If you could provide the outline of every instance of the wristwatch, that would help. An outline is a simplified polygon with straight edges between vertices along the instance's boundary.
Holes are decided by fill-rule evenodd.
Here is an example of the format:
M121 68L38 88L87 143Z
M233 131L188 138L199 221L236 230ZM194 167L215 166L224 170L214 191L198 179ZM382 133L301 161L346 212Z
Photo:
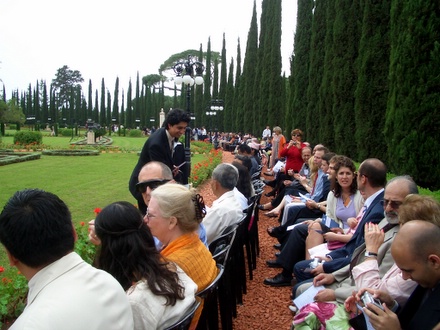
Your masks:
M366 251L364 255L366 256L364 257L369 257L373 256L377 257L379 255L377 253L373 253L373 252Z

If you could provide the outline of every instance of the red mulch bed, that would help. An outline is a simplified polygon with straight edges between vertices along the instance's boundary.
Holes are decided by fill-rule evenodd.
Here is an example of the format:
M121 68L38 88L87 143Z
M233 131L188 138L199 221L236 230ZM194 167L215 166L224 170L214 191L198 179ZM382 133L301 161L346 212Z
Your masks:
M238 307L238 315L234 322L233 326L235 330L256 329L290 329L291 324L293 317L288 307L291 303L290 297L291 293L291 287L272 288L263 284L265 278L275 276L280 270L266 267L265 261L269 259L274 259L274 254L276 251L272 246L278 242L267 234L266 229L271 226L277 225L277 219L265 217L264 212L260 211L259 220L260 256L257 260L257 267L253 274L253 280L248 280L247 285L247 294L243 296L243 305ZM205 183L198 189L209 207L215 199L209 184ZM223 152L223 162L232 162L234 157L230 152ZM262 195L261 203L269 202L269 198ZM266 192L271 189L265 188Z

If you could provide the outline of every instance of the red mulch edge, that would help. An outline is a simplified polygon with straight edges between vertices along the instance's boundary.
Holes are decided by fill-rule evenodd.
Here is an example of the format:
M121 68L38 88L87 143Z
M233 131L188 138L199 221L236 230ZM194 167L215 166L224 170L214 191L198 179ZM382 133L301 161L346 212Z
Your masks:
M264 285L263 280L268 277L272 277L279 273L281 269L276 269L268 268L265 263L266 260L275 258L274 253L277 252L272 246L277 243L277 239L270 237L265 230L269 227L278 225L277 219L264 216L264 212L260 210L259 221L260 256L257 260L257 268L253 272L253 280L247 280L247 294L243 296L243 305L238 307L238 314L236 319L234 319L233 328L237 330L254 329L290 329L293 317L288 307L291 303L290 297L291 293L291 287L287 287L275 288ZM204 198L206 205L210 206L215 198L208 183L206 183L198 187L199 192ZM235 156L229 152L223 152L223 162L231 163ZM261 199L261 203L269 202L271 199L263 195ZM270 187L265 187L266 192L270 191Z

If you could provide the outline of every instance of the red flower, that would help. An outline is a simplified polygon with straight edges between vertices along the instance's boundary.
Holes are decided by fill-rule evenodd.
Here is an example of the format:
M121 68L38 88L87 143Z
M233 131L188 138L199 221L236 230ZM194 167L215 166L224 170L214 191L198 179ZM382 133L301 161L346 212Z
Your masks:
M95 208L94 211L94 212L97 216L101 211L101 208Z
M4 268L4 267L0 266L0 274L2 271L3 273L5 269Z
M80 222L80 226L84 226L85 224L85 222Z

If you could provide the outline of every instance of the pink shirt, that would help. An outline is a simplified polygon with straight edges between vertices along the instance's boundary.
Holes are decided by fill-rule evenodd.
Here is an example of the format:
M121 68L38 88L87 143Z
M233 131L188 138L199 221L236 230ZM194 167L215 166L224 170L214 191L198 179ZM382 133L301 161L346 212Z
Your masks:
M377 260L373 259L368 259L356 266L352 270L352 274L358 289L365 288L367 287L388 292L392 298L398 302L400 306L404 305L417 285L417 283L409 279L407 280L403 280L401 270L394 263L381 280Z

